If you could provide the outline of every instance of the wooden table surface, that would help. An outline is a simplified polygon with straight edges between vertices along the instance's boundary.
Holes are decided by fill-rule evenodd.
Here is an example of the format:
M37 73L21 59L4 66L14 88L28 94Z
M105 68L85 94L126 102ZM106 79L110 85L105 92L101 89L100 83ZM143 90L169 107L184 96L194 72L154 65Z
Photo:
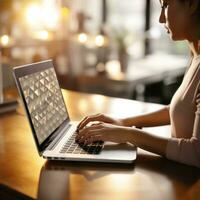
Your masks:
M134 164L113 164L70 162L46 161L38 155L27 119L24 113L21 104L16 111L0 115L0 185L10 189L31 199L52 200L62 200L66 199L75 200L86 200L90 199L99 200L105 199L118 200L173 200L177 199L184 200L196 200L200 199L200 183L199 178L200 176L199 169L178 164L151 153L138 149L138 158ZM107 97L99 95L91 95L72 92L64 90L62 90L70 116L72 120L81 120L85 115L102 112L119 117L130 116L155 110L163 106L160 105L144 103L135 101ZM147 129L154 134L158 134L164 137L169 137L170 133L170 126L151 128ZM16 91L7 93L7 99L17 95Z

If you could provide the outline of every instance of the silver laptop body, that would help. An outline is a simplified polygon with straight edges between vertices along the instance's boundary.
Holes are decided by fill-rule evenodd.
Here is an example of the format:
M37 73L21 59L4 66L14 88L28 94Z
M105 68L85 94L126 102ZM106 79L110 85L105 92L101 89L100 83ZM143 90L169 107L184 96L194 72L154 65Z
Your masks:
M92 144L86 148L79 145L75 142L75 134L77 123L71 121L62 95L53 65L51 60L15 67L13 70L14 77L23 102L23 103L36 145L39 155L46 159L55 160L83 161L96 162L130 163L132 163L136 158L136 147L130 144L119 144L108 142L103 143L99 142Z

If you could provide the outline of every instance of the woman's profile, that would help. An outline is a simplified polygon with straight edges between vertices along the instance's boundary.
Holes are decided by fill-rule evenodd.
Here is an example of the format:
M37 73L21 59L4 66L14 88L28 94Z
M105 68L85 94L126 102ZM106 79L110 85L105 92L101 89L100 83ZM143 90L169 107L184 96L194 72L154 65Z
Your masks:
M192 166L200 167L200 0L160 0L161 8L161 12L159 21L163 24L172 40L186 40L193 55L191 63L186 72L182 83L172 98L170 105L166 106L162 109L152 113L121 119L115 119L103 114L99 114L86 117L81 121L77 129L78 133L76 138L78 142L84 142L87 144L98 140L107 141L111 141L119 143L129 142L148 151L164 156L169 159ZM149 134L138 127L148 127L155 126L167 125L171 125L171 138L164 138ZM100 122L86 127L87 123L96 121Z

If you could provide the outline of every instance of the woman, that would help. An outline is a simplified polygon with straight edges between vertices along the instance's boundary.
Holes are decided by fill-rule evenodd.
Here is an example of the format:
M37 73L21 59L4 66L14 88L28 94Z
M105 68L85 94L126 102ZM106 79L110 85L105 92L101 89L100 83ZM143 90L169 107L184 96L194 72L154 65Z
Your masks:
M88 144L96 140L111 141L119 143L129 142L148 151L164 156L172 160L189 165L200 167L200 0L160 0L161 5L160 24L162 22L173 40L187 40L193 56L192 61L185 75L181 85L173 97L169 106L155 112L139 116L121 119L115 119L102 114L95 115L84 118L79 125L77 131L77 140ZM166 125L171 124L171 138L160 138L162 137L152 135L136 127L145 127ZM85 127L88 123L93 121L99 121L99 123L88 127Z

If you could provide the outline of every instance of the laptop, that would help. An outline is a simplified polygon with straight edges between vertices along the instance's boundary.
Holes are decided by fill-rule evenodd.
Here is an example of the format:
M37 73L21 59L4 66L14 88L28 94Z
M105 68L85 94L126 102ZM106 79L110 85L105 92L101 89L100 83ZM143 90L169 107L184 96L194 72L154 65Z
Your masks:
M20 66L13 69L14 78L24 106L30 126L39 155L46 159L53 160L83 161L92 162L132 163L136 158L136 147L131 144L119 144L108 142L97 141L89 145L79 144L75 141L78 122L71 121L66 107L56 75L52 60L46 60L46 61Z

